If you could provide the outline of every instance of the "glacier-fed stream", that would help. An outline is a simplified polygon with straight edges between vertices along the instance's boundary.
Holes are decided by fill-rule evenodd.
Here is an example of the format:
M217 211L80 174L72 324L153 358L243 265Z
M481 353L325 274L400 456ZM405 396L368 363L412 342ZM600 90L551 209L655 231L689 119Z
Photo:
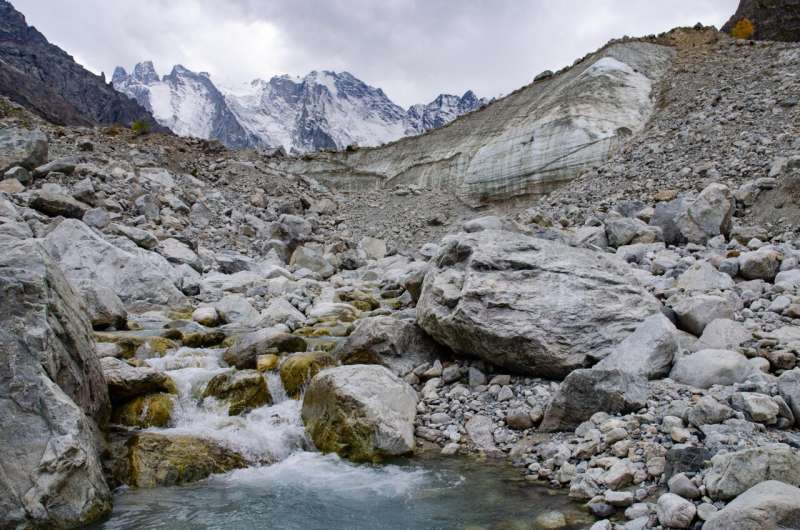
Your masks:
M216 374L229 370L222 359L223 350L181 348L146 363L171 375L179 390L171 427L148 429L153 432L196 435L211 439L242 454L253 465L189 485L148 489L120 489L115 495L113 515L106 521L91 528L99 530L167 529L171 530L330 529L369 529L544 528L542 518L553 516L554 510L567 516L567 528L584 528L586 519L564 495L557 495L525 482L519 472L505 465L455 458L420 456L379 465L355 465L334 455L318 454L307 440L300 417L301 401L287 399L277 374L266 374L273 403L241 416L228 416L225 405L200 397L207 382Z

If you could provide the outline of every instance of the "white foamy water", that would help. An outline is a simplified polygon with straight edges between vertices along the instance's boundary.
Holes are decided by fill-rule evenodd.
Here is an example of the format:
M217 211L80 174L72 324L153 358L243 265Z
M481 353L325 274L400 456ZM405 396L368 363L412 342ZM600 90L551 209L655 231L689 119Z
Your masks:
M228 416L227 405L212 398L203 399L202 394L209 380L216 375L230 370L222 359L223 349L201 349L181 348L160 358L150 359L145 363L169 374L175 382L179 393L172 419L172 425L168 428L151 428L152 432L193 435L213 440L239 453L252 463L270 463L288 458L293 452L309 447L300 416L300 401L287 399L285 391L277 374L267 374L267 383L273 399L273 405L264 406L239 416Z

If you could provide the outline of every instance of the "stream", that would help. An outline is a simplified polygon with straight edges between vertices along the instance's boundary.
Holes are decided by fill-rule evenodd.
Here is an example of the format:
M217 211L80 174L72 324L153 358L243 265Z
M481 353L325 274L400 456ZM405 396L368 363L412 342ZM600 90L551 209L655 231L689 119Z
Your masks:
M591 524L567 497L528 483L510 466L457 457L422 456L375 465L353 464L334 455L323 455L313 450L306 438L300 417L300 401L287 399L277 373L265 373L273 403L241 416L228 417L226 405L211 398L199 399L206 384L215 375L229 370L222 359L223 349L178 348L161 358L147 359L148 365L169 373L179 390L170 428L152 428L147 431L169 434L190 434L211 439L242 454L253 466L212 477L194 484L150 489L121 488L115 494L113 515L105 522L89 527L95 530L194 529L248 530L253 529L451 529L482 528L492 529L585 528ZM555 512L561 512L567 517L567 526L547 526L545 520Z

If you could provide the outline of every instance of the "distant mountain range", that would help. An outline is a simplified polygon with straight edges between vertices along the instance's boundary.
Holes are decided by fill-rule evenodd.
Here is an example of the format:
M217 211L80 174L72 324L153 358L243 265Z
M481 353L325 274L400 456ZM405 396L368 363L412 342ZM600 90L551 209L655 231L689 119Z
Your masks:
M180 65L174 66L170 74L160 77L149 60L136 65L130 74L120 67L115 69L111 83L119 91L131 97L151 113L159 123L179 135L218 139L229 147L283 147L287 152L300 153L325 149L343 149L350 145L374 146L442 126L459 116L477 109L488 101L468 90L463 96L441 95L428 104L417 104L406 110L391 101L381 89L370 86L347 72L313 71L304 77L276 76L267 81L260 79L238 86L216 85L207 73L192 71Z

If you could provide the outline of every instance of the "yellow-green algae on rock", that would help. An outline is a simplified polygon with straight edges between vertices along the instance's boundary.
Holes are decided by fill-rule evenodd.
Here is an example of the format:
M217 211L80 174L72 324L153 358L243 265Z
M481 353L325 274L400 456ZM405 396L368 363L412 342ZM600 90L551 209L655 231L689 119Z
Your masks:
M223 473L234 469L246 467L246 461L242 456L211 441L189 435L167 435L155 433L143 432L132 435L129 439L114 444L113 476L117 481L134 487L147 488L184 484L200 480L216 473Z
M301 415L307 432L318 449L323 452L335 452L341 456L357 462L377 462L387 457L400 455L414 451L414 419L416 414L417 398L416 391L385 367L376 365L351 365L327 369L314 377L305 392Z
M225 401L229 404L228 413L231 416L239 415L271 402L271 398L264 377L257 370L243 370L230 373L223 373L215 376L208 382L202 397L213 397Z
M280 374L281 380L288 395L293 398L298 398L307 382L323 369L335 365L336 361L329 353L318 351L306 352L296 353L289 356L284 360L280 367Z
M158 393L137 397L114 408L112 415L112 423L141 428L156 427L167 427L171 418L174 406L174 396L164 393Z

